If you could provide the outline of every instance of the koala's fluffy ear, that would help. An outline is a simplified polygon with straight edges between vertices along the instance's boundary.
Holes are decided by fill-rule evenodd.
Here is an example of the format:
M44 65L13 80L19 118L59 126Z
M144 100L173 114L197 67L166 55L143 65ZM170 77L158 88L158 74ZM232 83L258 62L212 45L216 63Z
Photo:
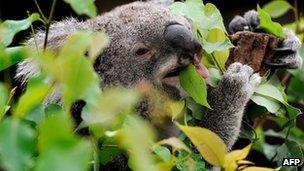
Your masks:
M174 3L174 0L146 0L148 1L156 4L164 7L168 7L169 6L173 3Z

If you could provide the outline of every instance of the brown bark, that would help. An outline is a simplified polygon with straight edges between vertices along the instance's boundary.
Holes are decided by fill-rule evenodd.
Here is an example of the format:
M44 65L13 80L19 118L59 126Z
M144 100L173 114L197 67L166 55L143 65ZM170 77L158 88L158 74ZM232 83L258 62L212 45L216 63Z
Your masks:
M234 62L238 62L249 65L253 68L255 72L259 72L262 76L267 70L272 69L266 64L273 62L275 52L274 48L278 48L281 44L282 40L278 39L278 38L268 34L262 33L257 33L244 31L228 36L235 47L230 50L230 55L226 63L226 67L227 67Z

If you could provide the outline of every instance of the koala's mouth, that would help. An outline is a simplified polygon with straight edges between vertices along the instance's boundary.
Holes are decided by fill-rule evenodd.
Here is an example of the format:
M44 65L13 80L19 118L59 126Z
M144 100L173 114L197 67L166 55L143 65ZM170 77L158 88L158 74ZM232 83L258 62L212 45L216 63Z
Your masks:
M161 80L162 84L165 84L175 86L179 86L179 76L182 69L183 71L184 67L176 67L178 68L174 68L171 70L167 71L166 75L165 73L162 79Z
M179 65L179 67L173 67L166 71L161 79L161 83L163 88L167 93L175 98L177 94L180 97L184 97L186 94L182 87L181 88L179 77L182 70L186 67L192 63L196 70L199 75L204 79L208 78L209 74L208 70L207 69L204 65L200 63L200 60L197 54L187 58L191 59L188 63L184 65Z
M180 84L179 76L181 71L182 70L186 67L176 67L178 68L174 68L166 72L161 80L162 88L169 94L171 98L176 99L177 99L185 95L185 93Z

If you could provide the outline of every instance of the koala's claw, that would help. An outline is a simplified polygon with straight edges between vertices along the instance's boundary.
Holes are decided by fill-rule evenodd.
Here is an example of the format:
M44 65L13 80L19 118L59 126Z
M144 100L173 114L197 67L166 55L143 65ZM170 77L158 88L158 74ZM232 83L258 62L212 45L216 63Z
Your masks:
M286 38L283 42L283 45L282 46L286 48L288 48L293 51L297 51L301 46L301 42L295 34L291 31L287 29L284 29L284 32L286 36Z

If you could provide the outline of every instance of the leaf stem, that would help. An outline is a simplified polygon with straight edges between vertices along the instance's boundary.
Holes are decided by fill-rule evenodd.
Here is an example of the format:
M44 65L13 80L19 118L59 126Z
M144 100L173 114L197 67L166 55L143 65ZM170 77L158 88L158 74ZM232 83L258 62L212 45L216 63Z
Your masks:
M54 15L55 8L57 1L58 0L53 0L53 3L52 4L50 13L45 25L46 26L46 30L45 35L44 44L43 46L44 50L45 50L47 46L47 42L48 38L50 25Z
M37 1L38 0L34 0L34 2L39 12L42 17L42 18L44 21L45 23L47 20L47 19L41 9Z
M213 54L211 54L212 59L218 69L220 70L221 74L224 74L225 70L221 67L219 63Z
M95 171L99 171L100 166L99 161L98 150L98 146L97 139L96 141L94 137L92 138L93 144L93 151L94 149L93 154L93 158L94 162L93 169Z

